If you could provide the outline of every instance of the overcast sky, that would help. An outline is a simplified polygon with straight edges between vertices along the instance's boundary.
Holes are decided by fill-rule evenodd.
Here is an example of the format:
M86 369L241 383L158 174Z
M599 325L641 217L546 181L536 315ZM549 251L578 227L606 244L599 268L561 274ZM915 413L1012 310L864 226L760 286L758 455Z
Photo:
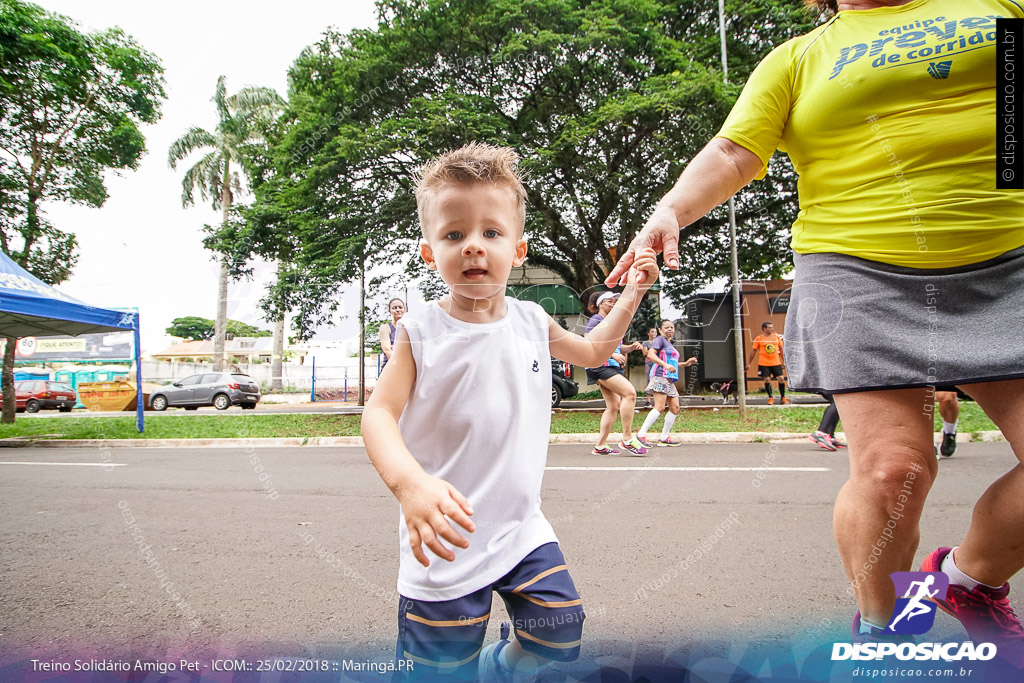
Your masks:
M177 317L193 315L215 318L217 266L201 243L203 224L219 222L219 215L209 205L183 209L180 202L182 173L199 157L191 157L172 171L167 164L167 148L193 124L212 130L217 123L212 97L219 74L226 75L229 94L247 85L271 87L286 96L288 68L303 48L317 41L328 26L343 31L374 26L377 18L372 0L264 2L187 1L169 4L119 0L34 0L44 8L69 16L89 31L119 26L163 62L167 96L159 123L143 128L148 151L137 171L107 175L108 202L100 209L49 203L45 210L56 226L77 236L80 256L72 277L59 289L96 307L139 307L144 351L151 353L164 347L164 329ZM242 282L230 285L229 317L268 329L257 306L264 284ZM338 328L321 332L317 338L341 339L357 333L353 315ZM345 308L352 313L358 308L358 290L343 293Z

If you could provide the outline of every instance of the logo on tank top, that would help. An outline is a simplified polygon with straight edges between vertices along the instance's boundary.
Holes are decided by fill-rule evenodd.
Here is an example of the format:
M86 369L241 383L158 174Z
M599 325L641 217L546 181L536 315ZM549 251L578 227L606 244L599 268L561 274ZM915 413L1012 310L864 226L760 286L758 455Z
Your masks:
M539 372L539 367L538 362L536 359L533 363L532 370L535 372Z

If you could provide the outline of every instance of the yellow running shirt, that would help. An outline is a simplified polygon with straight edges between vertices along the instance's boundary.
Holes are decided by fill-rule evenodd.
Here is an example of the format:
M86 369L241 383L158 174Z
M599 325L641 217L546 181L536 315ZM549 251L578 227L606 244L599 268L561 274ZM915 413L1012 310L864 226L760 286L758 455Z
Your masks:
M1012 0L915 0L903 6L841 11L826 24L773 50L756 68L718 135L749 149L766 164L776 148L788 153L798 174L800 211L793 226L792 247L799 253L834 252L907 267L943 268L980 262L1024 245L1024 191L996 190L995 18L1024 16L1024 6Z

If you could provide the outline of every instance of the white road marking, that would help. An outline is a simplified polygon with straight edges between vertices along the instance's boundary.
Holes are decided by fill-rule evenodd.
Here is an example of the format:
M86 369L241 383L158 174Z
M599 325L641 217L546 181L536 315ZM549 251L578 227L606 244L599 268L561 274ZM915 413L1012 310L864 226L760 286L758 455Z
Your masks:
M810 472L829 472L831 468L819 467L777 467L773 466L757 467L725 467L703 466L659 467L655 466L647 467L640 466L636 467L626 466L619 467L571 466L551 466L544 469L552 471L675 471L698 471L707 472L730 471L744 472L757 471Z
M56 466L80 466L111 467L126 466L126 463L73 463L51 462L12 461L5 462L0 462L0 465L33 465Z

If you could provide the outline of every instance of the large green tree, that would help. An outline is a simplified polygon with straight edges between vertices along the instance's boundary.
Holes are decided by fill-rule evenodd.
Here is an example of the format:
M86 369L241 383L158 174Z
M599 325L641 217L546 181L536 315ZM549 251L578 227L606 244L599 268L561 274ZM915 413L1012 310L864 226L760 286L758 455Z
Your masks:
M284 106L284 101L272 89L260 87L247 87L232 95L227 95L226 80L222 75L218 80L213 100L218 116L218 122L213 132L195 126L173 143L168 152L170 168L176 168L176 164L196 152L204 152L203 156L187 170L183 178L182 205L187 206L194 204L194 194L197 189L203 201L211 201L213 208L222 210L222 223L228 224L236 195L243 191L242 179L238 171L246 172L248 168L244 147L259 142L267 125ZM214 339L216 369L223 370L226 363L225 344L227 329L227 310L229 267L224 256L219 255L218 292Z
M208 340L214 338L216 321L196 316L187 316L173 319L171 325L165 330L167 334L187 340ZM273 333L239 321L229 319L226 323L227 338L242 337L270 337Z
M530 262L551 269L582 294L599 283L686 163L717 131L752 67L772 46L809 29L811 19L798 0L728 1L731 87L722 83L715 0L388 0L379 2L380 23L375 29L328 35L301 55L290 71L290 107L268 156L254 204L245 214L243 250L292 239L292 276L285 284L296 309L296 332L305 337L334 311L333 287L358 277L364 265L405 264L405 276L426 276L414 246L420 235L410 183L413 170L429 157L476 139L511 146L522 154L529 200ZM786 231L796 212L795 178L787 162L772 163L768 177L737 196L742 271L750 278L778 275L789 258ZM675 300L729 270L725 211L717 210L697 223L686 245L683 268L666 279L665 290Z
M100 208L107 198L103 175L109 170L135 169L146 148L140 125L157 121L165 89L160 61L118 28L84 33L73 20L18 0L0 0L0 248L13 260L50 285L67 280L76 260L76 238L48 221L42 208L45 202L70 202ZM15 341L8 338L3 362L3 422L13 422L15 406L12 388Z

